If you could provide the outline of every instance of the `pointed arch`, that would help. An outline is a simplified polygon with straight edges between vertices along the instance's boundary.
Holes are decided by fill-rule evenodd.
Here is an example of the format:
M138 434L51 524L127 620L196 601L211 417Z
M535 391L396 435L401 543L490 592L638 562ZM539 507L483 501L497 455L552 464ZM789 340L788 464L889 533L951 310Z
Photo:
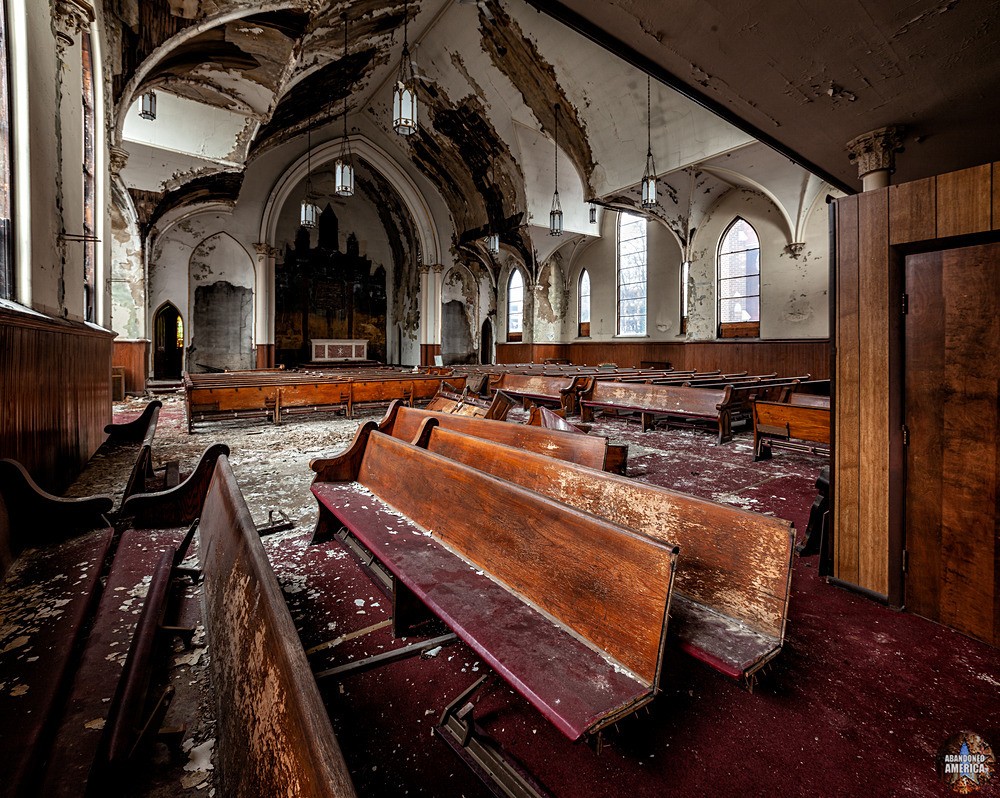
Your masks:
M516 265L511 271L506 284L506 302L507 342L519 342L523 339L524 316L525 284L524 276Z
M760 325L760 290L761 274L759 237L753 226L743 217L737 216L726 229L720 239L717 260L718 333L720 338L737 337L759 337Z
M585 267L581 269L577 282L577 299L578 337L590 337L590 325L591 309L590 304L591 292L591 288L589 271Z

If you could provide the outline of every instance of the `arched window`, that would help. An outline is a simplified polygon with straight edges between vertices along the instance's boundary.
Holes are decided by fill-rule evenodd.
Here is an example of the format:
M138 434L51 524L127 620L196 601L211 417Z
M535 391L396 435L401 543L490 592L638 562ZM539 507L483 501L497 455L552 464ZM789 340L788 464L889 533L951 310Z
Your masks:
M84 218L83 222L84 314L86 321L95 321L96 263L97 258L96 235L97 230L96 217L96 113L95 74L90 31L84 31L81 38L83 89L83 202Z
M646 218L620 212L618 220L618 277L617 334L621 336L641 336L646 334L647 262Z
M580 275L578 289L578 335L581 337L590 337L590 297L591 291L589 274L587 270L583 269Z
M738 217L727 229L720 243L718 259L718 304L719 338L741 337L759 337L760 327L760 252L759 239L753 227L745 220Z
M515 269L512 273L508 282L507 299L507 341L521 341L523 329L524 289L523 278L519 270Z

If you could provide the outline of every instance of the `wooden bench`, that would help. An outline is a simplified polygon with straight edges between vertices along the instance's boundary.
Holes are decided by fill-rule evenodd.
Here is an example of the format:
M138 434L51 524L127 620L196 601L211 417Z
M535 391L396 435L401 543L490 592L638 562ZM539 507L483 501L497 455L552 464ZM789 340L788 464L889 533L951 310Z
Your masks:
M425 410L405 407L395 402L378 425L379 430L402 440L411 441L419 432L423 420L432 416L437 418L442 426L472 435L548 456L567 460L598 469L624 468L627 451L623 453L617 448L613 448L605 436L583 435L521 424L432 413Z
M428 614L441 620L517 692L572 741L595 733L651 701L659 688L677 549L468 466L378 432L371 432L360 460L349 455L319 468L311 490L319 503L318 541L342 531L375 557L390 580L397 635Z
M677 544L681 549L671 613L671 634L686 652L728 676L743 679L752 685L755 674L781 651L785 635L795 532L791 523L588 468L524 452L439 427L431 419L420 441L432 452L547 495L553 499L651 537Z
M571 376L547 376L504 373L489 381L489 391L501 391L521 399L526 408L532 404L547 403L558 407L571 416L576 413L578 392L586 382L586 378Z
M142 442L149 434L150 430L155 431L162 402L158 400L153 400L148 403L139 416L127 422L111 423L105 426L104 432L109 436L108 440L113 443L119 443Z
M215 765L226 796L308 796L312 798L352 798L356 793L287 606L226 457L219 460L206 498L199 527L199 554L204 580L205 623L211 650L211 676L218 718L218 741Z
M528 425L577 434L589 434L591 425L581 425L569 422L563 417L545 407L536 406L531 408L528 421ZM627 469L628 443L613 443L608 441L605 459L602 469L613 473L625 475Z
M162 646L170 637L162 622L167 609L166 585L148 588L142 611L151 617L137 616L129 596L141 589L145 580L169 580L189 544L217 461L230 451L223 443L207 447L193 473L176 488L133 496L124 503L116 521L119 538L103 592L68 692L68 697L54 736L41 794L63 798L91 793L106 794L109 785L121 784L148 740L139 726L149 726L149 733L157 733L162 718L156 707L167 708L169 696L162 691L151 693L153 672L165 663ZM122 639L131 640L135 651L122 670ZM171 568L163 565L165 555L173 562ZM95 726L95 720L104 722L103 732ZM135 756L125 750L135 748Z
M424 408L425 410L502 421L506 419L509 411L513 405L513 401L501 391L495 392L492 399L488 401L470 393L467 388L462 393L446 390L443 386Z
M3 795L22 795L36 789L40 765L48 753L48 746L60 703L73 671L74 657L100 592L100 579L114 533L105 517L113 505L110 497L60 499L41 490L17 461L0 459L0 615L3 621L0 636L0 741L0 770L3 774Z
M829 456L831 435L831 414L829 402L814 404L814 400L821 400L826 397L801 396L809 398L804 402L788 403L758 400L753 403L754 461L770 459L773 447L784 448Z
M628 383L595 380L581 396L581 417L586 422L593 421L595 408L640 414L642 432L652 430L659 418L667 419L668 423L681 424L696 422L710 422L717 426L719 444L731 440L733 412L741 406L734 400L734 387L728 385L721 389L706 389L694 387Z

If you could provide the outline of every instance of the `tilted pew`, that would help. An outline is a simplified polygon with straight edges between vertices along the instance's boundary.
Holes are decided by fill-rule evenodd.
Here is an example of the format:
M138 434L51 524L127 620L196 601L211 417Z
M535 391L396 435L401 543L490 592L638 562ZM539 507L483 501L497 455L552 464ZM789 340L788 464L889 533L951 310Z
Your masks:
M769 460L775 447L829 456L831 437L831 411L828 397L793 394L788 403L758 400L753 405L754 461Z
M352 539L377 560L393 599L395 634L405 634L413 622L431 616L442 621L517 692L572 741L595 734L651 701L659 689L677 548L636 533L522 487L373 430L359 459L348 456L320 467L311 488L320 509L316 541L338 534Z
M521 399L526 408L533 403L546 403L554 405L571 415L576 413L577 395L586 382L586 377L568 376L546 376L505 373L489 380L489 391L503 391L503 392Z
M223 797L295 795L307 798L354 798L356 793L293 622L227 458L218 462L204 505L199 527L199 553L204 580L205 623L211 650L211 676L218 718L217 783Z
M791 522L757 514L589 468L520 451L439 427L430 419L418 441L430 451L530 489L624 527L680 546L680 557L671 612L671 634L688 653L726 675L753 683L754 675L781 651L785 635L795 532Z
M438 418L442 426L523 449L601 469L625 469L627 448L625 452L609 443L607 437L594 435L584 435L506 422L430 413L425 410L404 407L399 403L394 403L377 426L380 430L402 440L412 441L425 418L433 416Z
M500 391L494 393L492 400L488 401L470 393L467 387L461 394L441 388L423 409L430 411L503 421L514 403L507 395Z
M0 795L22 795L37 788L40 765L48 753L48 743L58 715L59 702L71 678L75 653L100 592L100 576L113 539L113 531L105 516L112 508L111 497L60 499L38 488L22 465L12 460L0 460L0 629L0 729L0 770L3 774Z
M580 395L581 419L586 422L593 421L595 409L640 413L641 427L644 432L653 429L658 418L666 419L668 423L710 422L717 426L719 444L731 440L733 415L742 406L734 399L734 387L730 385L720 389L629 383L596 380Z

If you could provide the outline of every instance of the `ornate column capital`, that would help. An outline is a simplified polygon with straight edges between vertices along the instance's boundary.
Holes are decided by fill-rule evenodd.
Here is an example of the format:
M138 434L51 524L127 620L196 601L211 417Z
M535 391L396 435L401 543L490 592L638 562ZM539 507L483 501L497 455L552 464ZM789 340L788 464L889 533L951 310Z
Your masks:
M57 32L57 39L62 45L72 44L78 34L82 31L89 28L95 19L95 12L89 0L55 0L53 11L53 17Z
M430 269L430 265L422 263L417 265L418 272L420 276L425 276L429 273Z
M443 272L445 268L444 264L434 264L432 268L433 268L434 273L439 275Z
M859 178L863 178L870 173L878 171L887 171L891 174L895 169L895 153L903 151L903 135L905 127L897 125L890 125L862 134L846 144L849 160L857 165Z
M129 153L125 148L112 145L109 149L109 167L112 175L120 175L127 164Z
M270 244L266 242L255 242L253 246L254 246L256 253L261 256L267 256L271 255L272 248Z

